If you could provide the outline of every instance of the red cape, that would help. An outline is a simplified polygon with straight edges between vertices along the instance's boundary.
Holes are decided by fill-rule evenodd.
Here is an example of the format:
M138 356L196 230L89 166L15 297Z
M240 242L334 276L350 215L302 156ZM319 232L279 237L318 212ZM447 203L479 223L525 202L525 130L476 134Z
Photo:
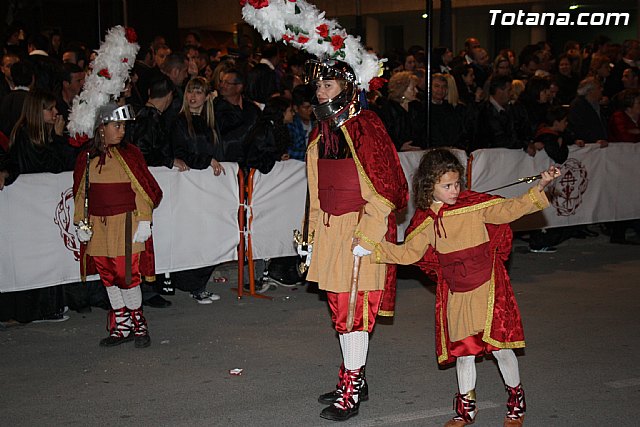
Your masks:
M510 255L512 244L512 231L508 224L495 225L491 224L485 224L489 235L491 253L493 253L493 278L492 282L493 292L489 293L488 306L490 310L488 317L489 330L485 330L482 336L482 340L498 348L519 348L524 347L524 335L520 313L506 269L504 264ZM416 264L437 283L436 295L435 324L436 353L440 364L451 364L455 359L450 352L451 342L448 335L447 314L447 306L449 291L449 285L443 278L441 267L431 244L423 257ZM442 209L451 211L499 199L499 197L470 191L464 191L459 196L455 205L444 205ZM411 239L410 233L426 221L431 221L435 214L431 209L424 210L417 209L406 232L407 239Z
M379 117L373 112L369 110L362 110L359 114L346 122L341 128L353 155L358 171L362 171L370 181L376 191L387 203L393 209L388 218L388 229L384 239L390 242L397 243L397 231L396 220L394 211L401 210L407 206L409 194L407 182L394 145ZM393 264L387 264L384 292L378 314L382 316L393 316L395 309L396 285L396 276L397 266ZM308 141L313 141L318 137L319 127L315 127Z
M154 209L158 206L162 198L162 190L148 168L141 152L138 147L132 144L117 145L117 151L124 162L124 168L132 183L144 194L147 201ZM145 243L145 249L140 255L140 270L141 274L146 281L155 281L155 260L153 242L153 237L150 237ZM84 180L88 150L84 150L78 155L74 172L74 183L73 187L74 199L77 194L79 187L84 184ZM82 280L85 280L87 275L97 274L92 258L86 255L86 244L80 244L80 264Z

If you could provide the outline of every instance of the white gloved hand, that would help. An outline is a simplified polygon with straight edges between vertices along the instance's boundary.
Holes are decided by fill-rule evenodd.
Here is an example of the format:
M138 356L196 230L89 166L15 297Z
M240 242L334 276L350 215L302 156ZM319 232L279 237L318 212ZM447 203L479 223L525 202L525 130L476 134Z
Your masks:
M80 221L80 222L76 229L76 234L78 238L81 243L85 243L89 242L92 236L92 230L82 221Z
M358 245L354 247L353 251L353 255L356 256L361 257L366 256L371 254L372 252L359 245Z
M138 224L138 228L134 235L133 240L134 243L144 243L150 237L152 233L151 228L151 221L140 221Z
M302 245L298 245L297 248L297 252L300 257L310 256L312 252L312 245L307 245L305 250Z

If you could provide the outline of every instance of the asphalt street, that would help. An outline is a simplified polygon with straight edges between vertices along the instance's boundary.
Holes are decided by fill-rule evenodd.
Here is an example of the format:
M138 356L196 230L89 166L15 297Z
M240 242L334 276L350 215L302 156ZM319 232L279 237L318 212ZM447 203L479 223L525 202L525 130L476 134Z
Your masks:
M169 298L174 305L163 309L145 308L153 344L147 349L136 349L131 342L115 348L100 348L97 341L105 335L106 311L96 308L85 314L71 313L67 322L14 326L0 331L0 426L328 426L334 423L318 418L323 407L315 399L335 385L340 359L339 343L331 327L327 305L320 294L304 286L268 291L273 300L246 298L238 300L231 289L236 280L231 268L231 283L210 285L210 289L223 297L210 305L199 305L183 292ZM516 240L509 270L523 317L527 347L518 357L528 407L525 426L637 426L640 395L639 333L640 269L640 246L611 245L605 236L563 242L555 254L528 254L525 243ZM441 426L453 415L452 402L456 387L455 369L437 367L434 346L434 288L416 268L401 269L395 317L392 322L378 323L371 339L367 372L371 399L361 405L359 415L341 424L348 426ZM489 358L477 362L478 426L502 426L507 398L496 363ZM242 368L242 375L230 375L230 369Z

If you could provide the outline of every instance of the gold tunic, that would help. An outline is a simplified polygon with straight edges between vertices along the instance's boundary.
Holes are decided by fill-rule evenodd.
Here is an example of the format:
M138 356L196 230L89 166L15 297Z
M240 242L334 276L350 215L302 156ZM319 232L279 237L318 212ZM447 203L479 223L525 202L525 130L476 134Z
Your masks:
M354 258L352 251L352 238L359 237L361 246L372 251L377 243L383 240L387 230L387 218L392 209L388 201L376 192L358 160L350 138L346 129L342 127L358 171L361 196L366 202L362 216L358 224L358 212L353 212L338 216L330 216L327 221L328 214L321 210L318 197L318 139L310 143L307 153L307 171L310 197L309 220L309 233L314 232L313 250L307 280L318 282L320 289L332 292L349 292ZM383 290L387 266L366 261L370 257L364 257L361 263L358 287L360 291Z
M407 236L404 244L398 246L384 241L376 247L376 262L395 263L405 265L413 264L423 257L429 245L434 246L438 252L445 254L474 247L489 241L489 237L485 224L504 224L509 223L525 215L544 209L549 203L545 193L537 190L536 185L520 197L509 199L494 199L474 205L446 211L442 217L441 238L436 235L433 221L429 219ZM450 341L458 341L484 330L487 317L490 282L486 282L477 288L467 292L450 292L447 308ZM433 203L430 208L436 213L442 208L442 203Z
M87 246L87 254L93 256L117 257L125 255L125 231L126 213L109 216L89 216L93 227L93 235ZM107 155L105 163L101 169L98 165L99 157L90 160L90 183L131 183L131 179L124 167L124 161L114 146L108 148L111 156ZM136 186L130 185L135 194L136 209L132 216L132 239L140 221L151 221L153 209ZM78 223L83 220L84 198L84 175L75 199L74 223ZM132 253L142 252L145 248L145 243L132 243Z

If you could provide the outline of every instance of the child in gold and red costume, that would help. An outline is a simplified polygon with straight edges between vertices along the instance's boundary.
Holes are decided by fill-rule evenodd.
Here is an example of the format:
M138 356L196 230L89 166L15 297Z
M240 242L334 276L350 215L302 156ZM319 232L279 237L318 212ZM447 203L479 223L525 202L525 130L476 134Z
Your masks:
M128 104L122 107L112 102L98 108L94 138L88 142L88 149L79 155L74 173L74 186L75 204L74 223L78 225L77 234L81 243L81 276L98 273L107 290L111 306L108 317L109 336L100 341L101 346L110 347L135 339L135 347L146 347L150 345L150 339L142 309L141 275L145 275L148 280L153 280L155 272L153 246L151 235L152 212L162 199L162 191L147 166L140 150L134 145L124 141L126 121L133 120L133 112ZM88 187L88 207L85 218L84 205Z
M404 245L382 242L375 247L376 262L404 264L416 264L437 280L436 303L436 353L440 364L456 363L459 391L455 399L456 416L446 423L447 427L473 424L477 412L475 393L476 372L475 357L491 354L496 358L509 395L504 426L519 426L523 424L526 406L516 357L512 349L525 347L521 317L504 264L511 251L512 234L509 223L525 215L544 209L549 203L543 189L561 172L554 166L543 172L540 181L519 198L507 199L470 191L461 191L464 169L454 154L446 149L434 149L425 154L414 177L413 185L417 209L407 230Z

